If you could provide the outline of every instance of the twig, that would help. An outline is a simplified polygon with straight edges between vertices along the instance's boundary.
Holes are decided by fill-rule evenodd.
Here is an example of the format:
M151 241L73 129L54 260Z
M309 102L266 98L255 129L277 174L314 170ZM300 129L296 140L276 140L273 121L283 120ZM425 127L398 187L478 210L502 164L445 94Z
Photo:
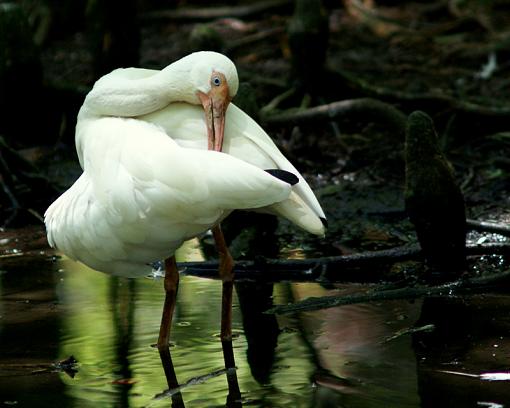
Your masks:
M479 291L491 285L510 281L510 269L505 272L479 277L461 280L437 286L418 286L384 290L379 287L366 293L361 293L350 295L339 296L311 297L307 298L302 301L289 305L282 305L271 308L265 313L286 314L323 309L338 306L385 300L408 299L413 299L422 297L459 295Z
M173 395L190 386L201 384L211 379L227 373L228 369L222 368L213 371L209 373L193 377L187 380L187 381L175 388L170 389L163 392L154 396L153 400L157 401L158 400L170 397Z
M430 332L435 330L435 325L433 324L429 324L424 326L416 327L409 327L398 331L392 335L390 336L385 338L381 343L382 344L387 343L394 340L399 338L405 335L412 334L419 332Z
M141 15L141 21L165 20L182 21L206 21L226 17L241 18L245 18L265 12L289 6L292 0L267 0L250 4L231 7L227 6L221 7L193 8L183 8L164 10L159 10L145 13Z

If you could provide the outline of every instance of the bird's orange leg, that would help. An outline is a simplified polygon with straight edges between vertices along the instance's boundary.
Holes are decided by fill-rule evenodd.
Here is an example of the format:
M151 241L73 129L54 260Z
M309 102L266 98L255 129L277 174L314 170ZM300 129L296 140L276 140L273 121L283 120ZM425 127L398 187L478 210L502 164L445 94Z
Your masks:
M231 342L232 340L232 302L234 273L233 272L234 262L226 244L224 236L219 224L211 230L213 235L219 255L219 274L222 281L222 301L221 324L221 333L220 333L224 354L225 364L226 368L236 367L235 365Z
M178 287L179 279L179 275L176 263L175 257L171 256L165 260L165 279L164 277L165 299L157 346L160 351L169 347L170 332L173 314L175 307Z

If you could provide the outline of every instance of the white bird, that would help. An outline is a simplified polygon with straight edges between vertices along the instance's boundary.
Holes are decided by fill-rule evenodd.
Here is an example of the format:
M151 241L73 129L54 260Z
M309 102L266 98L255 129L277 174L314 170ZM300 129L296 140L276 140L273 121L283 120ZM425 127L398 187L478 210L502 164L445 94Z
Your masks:
M87 97L79 113L76 129L76 148L84 174L49 207L45 215L48 240L51 246L97 270L116 275L134 277L146 275L151 270L150 263L165 258L165 284L166 296L158 346L160 350L167 347L178 282L178 274L173 253L186 240L212 229L220 257L220 272L223 282L222 325L221 341L231 341L232 260L218 224L234 209L256 210L283 216L310 232L319 235L324 235L324 213L308 184L255 121L230 102L238 88L237 70L231 60L221 54L210 52L197 52L189 55L159 71L133 68L116 70L98 80ZM281 173L263 171L267 169L282 169Z

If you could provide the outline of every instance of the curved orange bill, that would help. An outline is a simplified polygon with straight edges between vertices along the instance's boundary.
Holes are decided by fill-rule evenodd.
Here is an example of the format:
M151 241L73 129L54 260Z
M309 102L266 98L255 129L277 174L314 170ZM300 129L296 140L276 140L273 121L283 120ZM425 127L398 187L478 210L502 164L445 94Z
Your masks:
M228 88L225 82L225 85L216 88L212 88L209 93L197 92L205 112L205 116L208 136L208 149L210 150L221 151L223 146L225 123L225 117L227 108L231 98L229 97Z

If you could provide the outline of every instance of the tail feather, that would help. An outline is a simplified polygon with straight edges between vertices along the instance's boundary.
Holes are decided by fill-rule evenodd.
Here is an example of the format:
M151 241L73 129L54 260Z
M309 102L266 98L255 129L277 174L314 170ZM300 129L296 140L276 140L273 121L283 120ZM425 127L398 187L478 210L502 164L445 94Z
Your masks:
M325 226L322 220L322 218L317 216L297 193L293 191L287 200L265 207L266 212L281 216L287 219L306 231L319 236L325 236Z

